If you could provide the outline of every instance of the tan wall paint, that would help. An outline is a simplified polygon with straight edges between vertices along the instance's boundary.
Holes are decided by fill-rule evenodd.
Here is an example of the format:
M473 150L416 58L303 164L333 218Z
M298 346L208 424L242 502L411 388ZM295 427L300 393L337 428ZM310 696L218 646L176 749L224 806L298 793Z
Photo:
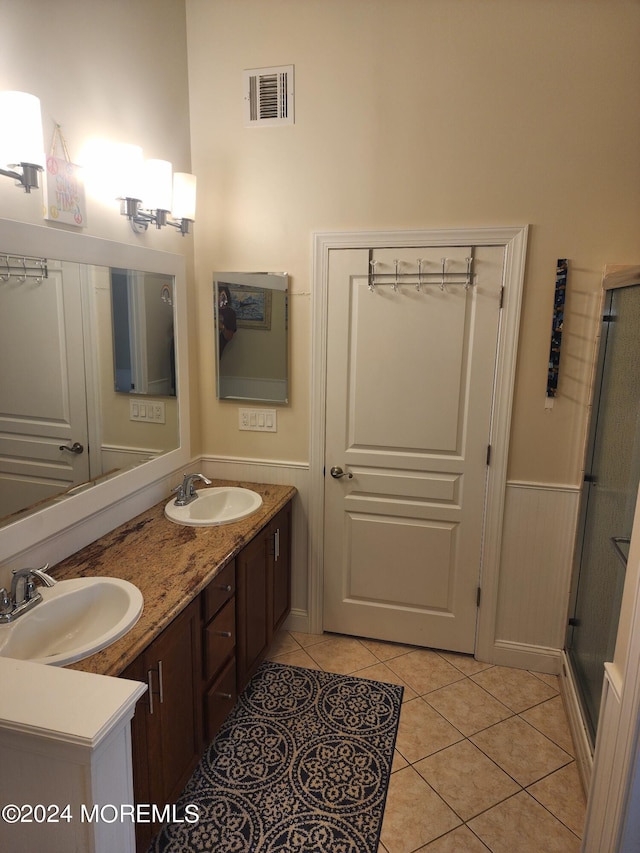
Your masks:
M640 115L636 97L640 82L640 4L626 0L324 0L186 0L193 155L199 182L199 210L195 239L204 453L302 461L308 460L311 246L313 231L531 224L513 423L510 478L519 480L576 484L579 479L601 274L605 262L638 262L640 222ZM211 270L286 269L292 276L291 322L292 404L280 412L276 436L237 432L237 406L214 400ZM254 130L242 127L242 69L295 64L296 122L293 127ZM569 257L571 268L559 396L550 412L544 406L556 258Z

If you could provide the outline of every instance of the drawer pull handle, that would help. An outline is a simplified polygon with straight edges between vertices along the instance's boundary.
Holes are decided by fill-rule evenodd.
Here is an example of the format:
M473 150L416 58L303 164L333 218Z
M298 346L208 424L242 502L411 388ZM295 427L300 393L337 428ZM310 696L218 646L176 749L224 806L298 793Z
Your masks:
M153 697L154 693L153 686L153 675L154 669L152 668L147 671L148 698L149 704L149 712L152 716L154 713L154 701ZM162 661L159 659L157 668L158 678L158 691L159 701L162 705L164 701L163 676L163 670Z
M217 697L226 700L230 700L233 698L232 695L233 694L220 692L215 694L216 696Z
M219 588L221 590L228 593L232 591L232 589L231 585L227 584L225 585L220 585Z
M232 632L228 631L218 631L217 634L222 637L227 638L231 638L232 636Z
M152 676L153 670L149 669L147 673L148 696L149 706L149 712L152 716L154 712L153 701L153 685Z

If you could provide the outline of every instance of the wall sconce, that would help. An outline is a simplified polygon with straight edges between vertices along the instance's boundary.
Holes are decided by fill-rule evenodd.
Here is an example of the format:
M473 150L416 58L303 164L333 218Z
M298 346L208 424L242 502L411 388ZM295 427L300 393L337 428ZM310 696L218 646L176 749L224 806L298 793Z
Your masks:
M18 186L22 186L26 192L30 193L32 188L39 188L38 172L43 171L45 163L42 123L40 101L37 97L23 92L13 91L1 91L0 96L0 175L13 178Z
M121 214L127 216L135 233L144 233L153 222L158 230L167 224L179 230L184 235L190 233L190 227L195 218L196 177L186 173L175 173L172 177L172 164L168 161L152 159L143 162L141 149L136 146L123 146L122 150L130 155L128 162L121 164L120 175L123 182L119 197L121 204Z

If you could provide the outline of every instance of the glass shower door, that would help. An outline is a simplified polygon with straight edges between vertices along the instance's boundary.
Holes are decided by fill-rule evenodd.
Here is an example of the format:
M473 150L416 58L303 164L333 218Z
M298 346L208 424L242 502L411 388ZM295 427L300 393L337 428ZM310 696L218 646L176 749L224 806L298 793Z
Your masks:
M581 506L581 517L578 531L571 604L566 647L583 708L584 719L594 744L598 721L605 662L613 659L626 566L626 558L640 476L640 285L608 291L606 296Z

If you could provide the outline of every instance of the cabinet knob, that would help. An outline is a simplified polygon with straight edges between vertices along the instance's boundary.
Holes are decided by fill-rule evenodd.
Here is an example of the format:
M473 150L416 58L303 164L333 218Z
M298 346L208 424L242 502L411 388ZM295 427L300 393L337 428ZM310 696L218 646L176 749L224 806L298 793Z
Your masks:
M228 638L232 638L232 633L229 631L218 631L217 634L222 637Z
M217 698L220 698L226 700L230 700L233 698L231 693L219 692L215 694Z
M228 593L232 591L232 589L231 585L227 584L225 585L220 585L219 588L221 590Z

